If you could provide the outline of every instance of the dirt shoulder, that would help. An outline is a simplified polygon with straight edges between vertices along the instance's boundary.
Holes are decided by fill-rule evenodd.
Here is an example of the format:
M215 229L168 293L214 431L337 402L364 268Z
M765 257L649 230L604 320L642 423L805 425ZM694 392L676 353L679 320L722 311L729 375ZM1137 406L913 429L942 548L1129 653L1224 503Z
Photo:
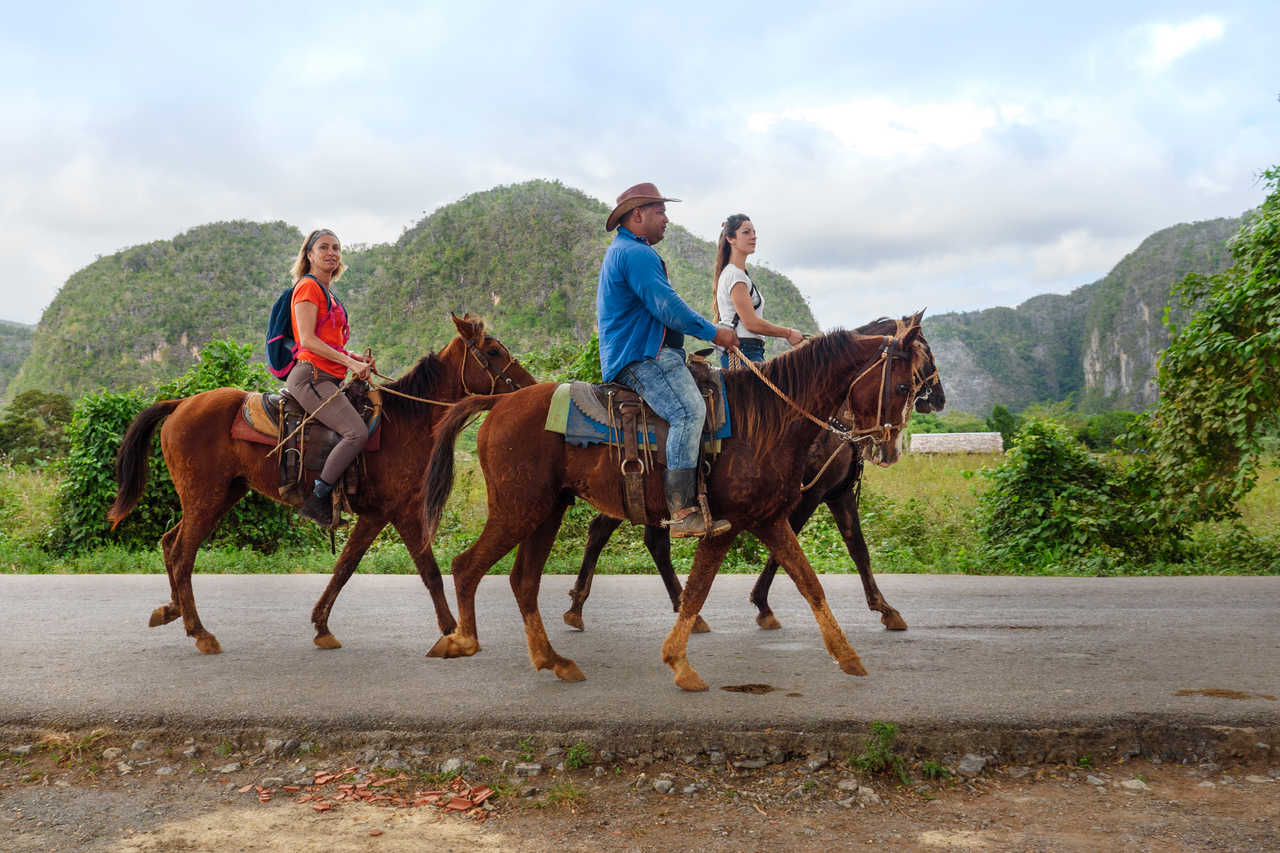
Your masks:
M1127 850L1280 849L1280 757L1261 745L1246 759L1180 764L1139 756L1104 758L1082 755L1072 764L1001 764L980 755L909 758L887 741L869 740L860 752L747 756L716 751L683 755L617 755L582 742L556 745L515 737L463 750L426 743L406 747L349 738L339 745L285 738L219 737L97 731L34 735L29 743L0 744L0 847L12 851L360 851L461 850L544 851L589 850L828 850L862 846L925 850ZM907 783L894 773L899 758ZM888 772L872 772L878 759Z

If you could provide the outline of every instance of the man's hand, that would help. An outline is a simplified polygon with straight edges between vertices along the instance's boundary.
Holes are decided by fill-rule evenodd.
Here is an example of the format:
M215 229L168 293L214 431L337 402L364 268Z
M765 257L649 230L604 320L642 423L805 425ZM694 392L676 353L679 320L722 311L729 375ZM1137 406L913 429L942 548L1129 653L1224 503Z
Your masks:
M730 348L739 346L740 342L736 332L731 328L727 326L718 326L715 335L713 339L713 343L725 350Z

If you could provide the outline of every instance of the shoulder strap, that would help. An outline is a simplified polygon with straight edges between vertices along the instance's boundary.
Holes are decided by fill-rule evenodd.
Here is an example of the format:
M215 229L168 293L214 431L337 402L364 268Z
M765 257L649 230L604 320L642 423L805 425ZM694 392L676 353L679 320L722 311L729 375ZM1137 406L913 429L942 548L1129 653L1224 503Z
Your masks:
M303 278L309 278L317 284L325 295L327 302L326 311L332 310L334 299L328 288L313 275L308 272L299 278L299 284ZM295 283L295 291L297 284Z

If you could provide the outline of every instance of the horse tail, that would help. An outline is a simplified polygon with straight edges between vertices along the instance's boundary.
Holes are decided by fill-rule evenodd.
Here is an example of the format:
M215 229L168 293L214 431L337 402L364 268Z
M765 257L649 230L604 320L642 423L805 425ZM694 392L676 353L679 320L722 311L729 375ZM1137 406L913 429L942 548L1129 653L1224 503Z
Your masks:
M115 501L107 513L107 520L111 522L113 530L137 505L145 488L150 454L150 440L157 424L175 410L183 401L179 399L159 402L143 410L135 419L125 434L117 454L115 472L118 489Z
M436 425L433 435L434 446L428 468L425 492L424 526L428 543L433 540L454 481L454 448L457 436L463 430L474 415L492 408L499 401L499 395L472 396L451 406L441 421Z

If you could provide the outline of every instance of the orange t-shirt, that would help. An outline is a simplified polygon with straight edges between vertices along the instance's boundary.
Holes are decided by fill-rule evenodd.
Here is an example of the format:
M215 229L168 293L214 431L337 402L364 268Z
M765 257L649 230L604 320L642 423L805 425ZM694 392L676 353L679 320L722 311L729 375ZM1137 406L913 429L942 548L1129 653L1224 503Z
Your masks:
M320 340L337 350L345 352L345 344L351 339L346 311L336 297L332 297L331 309L322 286L311 276L303 276L295 286L292 301L292 328L295 341L300 341L296 308L299 302L311 302L317 306L318 312L315 331ZM318 355L300 346L297 355L297 360L310 362L317 368L340 379L345 378L347 371L346 366Z

